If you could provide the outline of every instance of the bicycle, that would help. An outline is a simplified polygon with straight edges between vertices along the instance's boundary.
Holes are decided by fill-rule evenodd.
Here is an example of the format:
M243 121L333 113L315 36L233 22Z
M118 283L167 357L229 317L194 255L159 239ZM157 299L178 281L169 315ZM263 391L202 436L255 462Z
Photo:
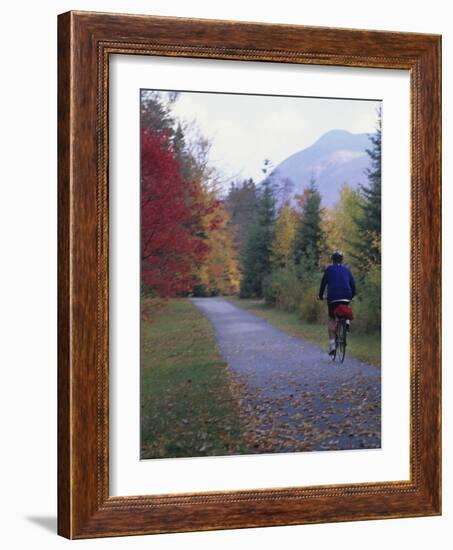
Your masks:
M337 357L342 364L345 358L347 343L347 335L349 331L350 323L350 318L343 316L336 316L335 344L335 347L331 354L332 356L332 361L335 361Z
M332 356L332 361L335 361L337 357L342 364L343 364L345 356L347 344L347 334L349 331L349 325L348 320L344 317L338 317L337 320L336 330L335 337L335 347L331 354Z

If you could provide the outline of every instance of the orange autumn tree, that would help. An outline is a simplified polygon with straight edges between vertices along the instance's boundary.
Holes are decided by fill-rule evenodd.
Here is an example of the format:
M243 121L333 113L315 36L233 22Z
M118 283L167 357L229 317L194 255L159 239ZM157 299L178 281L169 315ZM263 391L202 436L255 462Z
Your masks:
M280 209L274 227L274 235L272 243L271 258L273 268L287 268L293 261L293 251L297 225L299 220L297 212L286 202Z
M197 274L198 284L194 289L195 293L200 296L215 295L231 295L237 293L239 289L240 277L237 255L233 243L233 236L230 221L230 216L222 202L218 202L211 215L207 217L206 223L215 223L216 231L211 231L207 232L207 243L209 247L209 251L205 260L201 266Z
M189 174L193 185L197 190L198 197L205 203L205 212L197 227L197 234L205 239L208 249L207 255L198 266L194 275L198 283L193 287L193 293L197 296L229 295L237 292L239 284L239 269L234 246L229 214L223 203L219 198L222 194L223 178L217 169L213 167L209 161L209 154L211 146L211 141L201 134L199 128L193 123L184 123L177 126L177 137L175 141L178 154L183 166L183 174Z
M209 164L210 141L202 135L195 122L180 121L172 114L172 107L178 96L148 91L142 95L141 122L142 126L141 165L142 292L148 296L163 298L186 296L193 293L212 294L235 292L238 282L238 268L230 232L229 217L219 198L221 191L220 174Z

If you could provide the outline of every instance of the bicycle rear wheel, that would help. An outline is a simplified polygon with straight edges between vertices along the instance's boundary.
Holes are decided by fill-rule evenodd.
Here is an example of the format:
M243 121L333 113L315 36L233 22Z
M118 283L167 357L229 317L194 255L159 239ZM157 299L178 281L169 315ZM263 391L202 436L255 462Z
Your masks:
M330 354L332 361L334 362L336 358L337 354L338 346L338 342L337 337L335 343L335 347L334 349Z
M335 345L334 349L331 353L331 358L334 363L337 358L340 359L340 352L341 330L341 321L339 318L337 321L335 336Z

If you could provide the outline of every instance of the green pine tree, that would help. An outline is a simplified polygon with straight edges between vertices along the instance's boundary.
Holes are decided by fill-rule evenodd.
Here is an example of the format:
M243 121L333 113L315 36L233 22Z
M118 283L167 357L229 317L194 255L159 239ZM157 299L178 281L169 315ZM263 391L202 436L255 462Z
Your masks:
M258 201L257 187L251 178L238 183L231 183L226 202L226 207L230 215L230 222L233 230L234 240L234 245L240 256L244 254L247 241L251 226L256 220Z
M245 252L243 258L243 278L241 282L241 289L240 293L241 297L261 297L263 294L263 281L266 275L270 274L271 268L272 245L275 216L275 201L269 180L265 180L259 199L257 214L255 222L251 225L245 248Z
M362 201L362 214L355 219L358 227L358 238L355 248L356 248L355 255L361 263L364 270L368 270L370 266L381 264L381 144L382 140L381 125L381 111L379 108L376 133L370 136L371 146L367 151L370 160L371 166L367 171L368 184L360 187L359 191Z
M315 181L312 177L308 188L303 196L302 209L302 214L297 228L294 249L294 261L301 276L306 274L310 275L319 270L319 263L322 247L323 233L321 225L321 197L316 185Z
M178 94L166 94L152 90L142 90L140 106L141 114L141 127L150 129L157 132L166 131L171 136L173 132L173 128L175 123L175 119L171 113L171 106L176 100Z

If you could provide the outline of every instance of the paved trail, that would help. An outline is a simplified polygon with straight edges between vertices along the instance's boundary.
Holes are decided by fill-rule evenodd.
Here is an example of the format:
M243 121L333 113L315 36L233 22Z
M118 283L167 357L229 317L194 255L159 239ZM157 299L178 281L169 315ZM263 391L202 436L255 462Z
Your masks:
M199 298L191 300L214 325L219 353L228 364L234 381L235 394L238 398L246 437L252 449L258 452L288 452L295 451L372 448L380 448L380 370L375 366L363 363L347 356L343 364L333 363L324 350L299 338L288 335L268 322L230 303L222 298Z

